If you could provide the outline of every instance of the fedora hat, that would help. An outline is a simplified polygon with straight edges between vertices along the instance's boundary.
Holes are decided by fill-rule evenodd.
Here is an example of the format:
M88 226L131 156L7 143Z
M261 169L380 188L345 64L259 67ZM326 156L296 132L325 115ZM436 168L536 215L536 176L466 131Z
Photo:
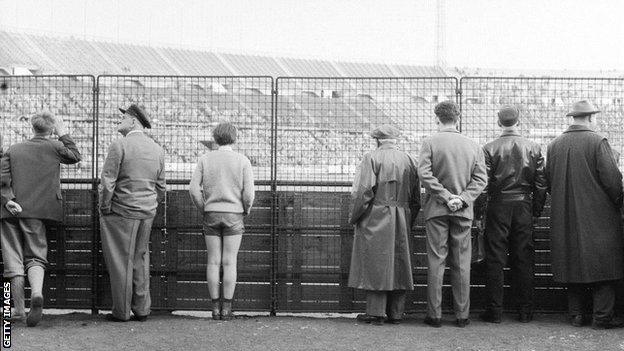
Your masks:
M143 109L136 104L132 104L126 109L119 108L120 112L124 113L122 114L127 114L137 118L144 128L151 128L151 124L149 119L147 115Z
M377 139L397 139L401 133L399 129L393 126L388 124L385 124L375 129L371 132L371 137Z
M581 100L574 103L572 109L566 116L578 117L595 114L601 112L601 111L596 108L592 103L586 100Z

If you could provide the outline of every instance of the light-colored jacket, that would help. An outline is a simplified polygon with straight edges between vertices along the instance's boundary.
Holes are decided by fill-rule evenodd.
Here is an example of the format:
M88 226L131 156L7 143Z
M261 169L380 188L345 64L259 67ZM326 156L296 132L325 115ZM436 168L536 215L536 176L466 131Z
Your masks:
M355 178L352 195L354 206L350 221L355 227L355 231L348 284L350 287L369 290L413 290L413 284L411 260L411 251L409 245L411 228L420 208L420 191L415 160L406 153L398 150L394 144L384 144L371 153L365 155Z
M487 184L487 176L484 156L482 148L474 141L462 135L454 128L444 128L423 142L420 152L418 168L419 179L426 191L423 211L426 219L443 216L453 216L474 219L473 204ZM446 204L454 195L459 196L465 204L463 208L453 213Z
M253 173L251 163L247 157L232 150L231 146L221 146L218 150L206 153L201 156L191 179L189 190L193 203L205 212L224 212L249 214L255 196Z
M101 212L105 215L111 212L126 218L143 219L154 217L159 203L164 199L166 190L164 162L164 150L150 138L141 131L132 131L123 138L115 140L111 145L102 170L99 203Z

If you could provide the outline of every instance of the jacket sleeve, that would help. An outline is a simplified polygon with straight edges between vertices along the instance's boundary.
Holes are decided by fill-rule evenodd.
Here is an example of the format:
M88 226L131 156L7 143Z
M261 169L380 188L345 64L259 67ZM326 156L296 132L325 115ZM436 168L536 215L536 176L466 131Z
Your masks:
M80 153L76 146L74 141L68 134L59 137L58 141L62 142L62 145L59 144L56 150L59 157L59 161L64 164L74 164L79 162L82 158Z
M368 209L375 195L376 177L373 167L371 155L370 154L366 154L357 170L353 185L352 192L353 209L349 223L353 225L357 224Z
M471 173L471 179L466 188L459 196L461 198L465 205L473 203L486 187L488 181L486 168L484 155L482 147L477 147L477 155L476 160Z
M195 169L190 182L189 189L189 193L192 201L195 206L202 212L204 208L203 197L203 190L202 186L203 180L203 163L201 158L200 158Z
M111 203L114 192L115 189L121 163L123 159L123 149L120 142L114 140L109 149L108 154L104 163L101 176L99 203L100 211L104 214L111 213Z
M619 209L622 205L623 192L622 185L622 175L618 168L611 148L607 140L603 139L598 146L596 158L598 175L603 188L615 206Z
M546 177L544 161L544 158L541 152L541 149L539 145L536 146L535 161L535 166L536 166L533 184L533 198L532 209L534 217L539 217L541 214L546 201L547 187L548 187Z
M12 186L11 168L10 161L10 148L4 152L0 161L0 189L1 205L3 206L9 201L15 199L15 195Z
M242 199L244 215L248 215L249 214L253 204L255 196L255 190L253 170L250 162L247 158L245 164L243 168L243 184Z
M483 190L476 199L474 203L474 218L477 220L481 220L485 215L487 211L487 204L489 187L493 182L494 178L494 174L496 170L496 166L490 152L487 147L483 147L483 151L488 182Z
M446 204L451 200L453 194L445 188L433 174L432 165L432 149L428 140L425 140L420 150L418 168L418 174L420 181L424 188L428 190L430 194L440 202Z
M165 161L165 157L164 150L161 149L160 160L160 167L155 185L157 194L157 203L161 203L165 199L166 195L166 178Z

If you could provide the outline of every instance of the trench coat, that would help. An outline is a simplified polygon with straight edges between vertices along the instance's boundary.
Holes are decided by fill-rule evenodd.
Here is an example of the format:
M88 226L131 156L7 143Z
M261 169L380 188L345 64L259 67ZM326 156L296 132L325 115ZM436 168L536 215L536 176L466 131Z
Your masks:
M413 290L413 282L409 243L410 230L420 208L420 188L417 172L417 165L413 158L404 152L397 150L396 145L383 144L374 151L365 155L356 175L353 187L352 198L354 207L350 220L355 232L348 285L353 288L378 291L401 290Z
M622 175L618 168L611 148L607 140L587 127L578 125L573 125L548 145L546 173L551 200L551 253L554 281L562 283L589 283L601 281L622 279L624 272L624 243L622 235L622 225L619 210L622 204Z

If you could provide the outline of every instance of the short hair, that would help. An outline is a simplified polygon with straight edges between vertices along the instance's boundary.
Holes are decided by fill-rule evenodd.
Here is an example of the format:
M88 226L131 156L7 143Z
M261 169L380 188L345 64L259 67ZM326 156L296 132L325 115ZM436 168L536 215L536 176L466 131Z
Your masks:
M31 117L31 123L35 133L40 134L49 134L54 129L56 121L52 114L49 112L42 112Z
M444 101L437 104L434 109L434 112L440 122L444 124L454 123L458 121L460 114L459 108L457 104L451 101Z
M236 127L232 124L228 122L220 123L214 128L212 135L215 141L218 145L227 145L235 143L237 139L237 131Z

